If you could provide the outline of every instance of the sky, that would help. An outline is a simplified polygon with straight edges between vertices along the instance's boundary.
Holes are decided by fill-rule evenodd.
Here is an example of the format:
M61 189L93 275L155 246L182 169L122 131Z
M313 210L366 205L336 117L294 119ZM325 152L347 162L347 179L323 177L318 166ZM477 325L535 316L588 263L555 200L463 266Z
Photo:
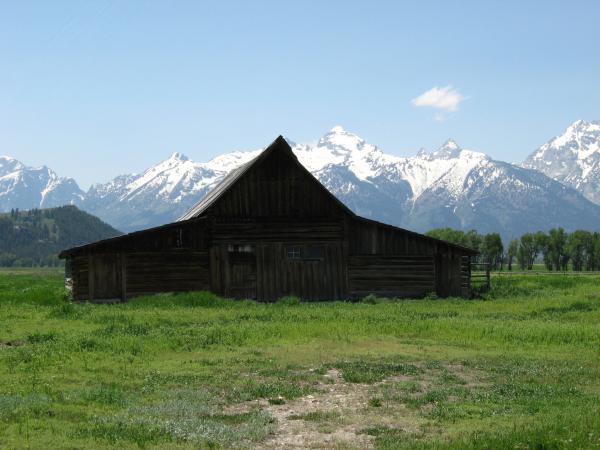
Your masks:
M94 182L105 182L119 174L139 172L178 151L199 162L228 151L262 148L280 134L296 142L312 142L338 124L391 154L411 157L421 148L434 149L451 137L463 147L485 152L495 158L516 163L577 119L600 120L600 37L598 29L599 1L345 1L130 1L114 0L78 1L24 1L0 0L0 153L12 156L31 166L47 165L63 176L73 176L84 189Z

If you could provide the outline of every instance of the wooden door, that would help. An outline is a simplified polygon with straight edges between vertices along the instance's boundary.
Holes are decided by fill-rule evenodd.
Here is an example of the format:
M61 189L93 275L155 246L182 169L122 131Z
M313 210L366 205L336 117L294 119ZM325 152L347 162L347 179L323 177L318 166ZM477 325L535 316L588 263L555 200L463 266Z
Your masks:
M98 254L90 256L89 267L89 292L90 300L110 300L121 299L122 295L122 279L121 260L119 254Z
M347 271L341 242L320 242L306 243L275 243L262 245L259 249L259 293L261 299L272 301L285 296L292 295L297 296L304 300L332 300L346 298L347 292L346 275Z
M228 248L228 264L227 277L225 289L225 296L235 298L257 299L257 294L256 255L255 246L251 245L230 245Z

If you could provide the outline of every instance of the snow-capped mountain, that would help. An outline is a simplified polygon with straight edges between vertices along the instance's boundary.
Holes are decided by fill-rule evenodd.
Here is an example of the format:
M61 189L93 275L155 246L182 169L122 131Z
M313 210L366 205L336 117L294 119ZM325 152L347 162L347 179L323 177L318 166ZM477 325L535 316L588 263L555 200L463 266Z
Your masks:
M96 184L90 188L82 205L83 209L96 215L119 229L126 230L138 229L173 221L192 206L232 169L254 157L259 151L253 152L234 152L220 156L206 163L199 163L191 161L184 155L174 152L169 158L150 168L141 174L122 175L105 184Z
M561 134L540 147L525 160L524 167L532 168L540 171L552 178L576 189L596 204L600 204L600 121L587 122L583 120L578 120L572 124Z
M434 152L422 150L412 157L400 157L389 154L337 125L314 144L295 144L288 140L299 160L332 192L358 214L418 231L447 226L484 232L499 231L504 237L516 236L526 231L545 230L555 226L592 229L600 228L600 208L575 190L535 170L494 160L483 153L462 148L450 139ZM75 203L121 230L129 231L174 221L201 198L231 170L256 156L261 150L229 152L204 163L194 162L178 152L140 174L122 175L105 184L93 185L84 196L79 192ZM18 171L11 159L2 163L12 174ZM0 208L8 209L1 203Z
M0 156L0 211L5 211L15 208L26 209L51 207L69 204L79 204L83 199L85 194L79 187L73 178L61 178L53 171L45 166L35 168L26 166L19 161L8 156Z
M547 229L554 226L570 228L594 228L600 216L600 208L583 198L578 192L537 172L495 160L480 152L463 149L451 139L434 152L421 151L414 157L398 157L389 155L339 127L335 127L313 147L303 146L293 148L300 160L338 197L359 214L420 231L446 226L465 229L476 229L482 232L500 231L504 236L515 236L527 231Z

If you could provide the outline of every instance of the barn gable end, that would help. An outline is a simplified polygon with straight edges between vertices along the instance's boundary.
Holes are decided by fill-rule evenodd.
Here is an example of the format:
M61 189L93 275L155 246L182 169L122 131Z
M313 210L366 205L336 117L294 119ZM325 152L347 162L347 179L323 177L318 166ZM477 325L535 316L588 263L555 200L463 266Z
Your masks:
M292 218L340 217L344 214L353 216L355 214L325 188L308 170L301 165L291 148L281 135L273 143L254 159L234 170L197 204L182 216L180 220L185 220L206 215L224 218L267 219Z

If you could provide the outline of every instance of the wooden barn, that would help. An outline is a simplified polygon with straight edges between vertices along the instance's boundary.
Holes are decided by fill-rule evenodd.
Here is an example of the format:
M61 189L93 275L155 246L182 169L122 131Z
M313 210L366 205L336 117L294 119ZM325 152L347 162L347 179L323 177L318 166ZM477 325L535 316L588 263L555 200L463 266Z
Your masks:
M230 173L177 222L65 250L59 256L65 259L66 285L75 300L105 301L161 292L208 290L225 297L273 301L284 296L295 295L305 300L350 299L372 294L391 297L421 297L433 292L440 296L469 296L471 292L470 277L470 261L475 251L403 229L357 216L324 187L298 160L285 140L280 136L258 156Z

